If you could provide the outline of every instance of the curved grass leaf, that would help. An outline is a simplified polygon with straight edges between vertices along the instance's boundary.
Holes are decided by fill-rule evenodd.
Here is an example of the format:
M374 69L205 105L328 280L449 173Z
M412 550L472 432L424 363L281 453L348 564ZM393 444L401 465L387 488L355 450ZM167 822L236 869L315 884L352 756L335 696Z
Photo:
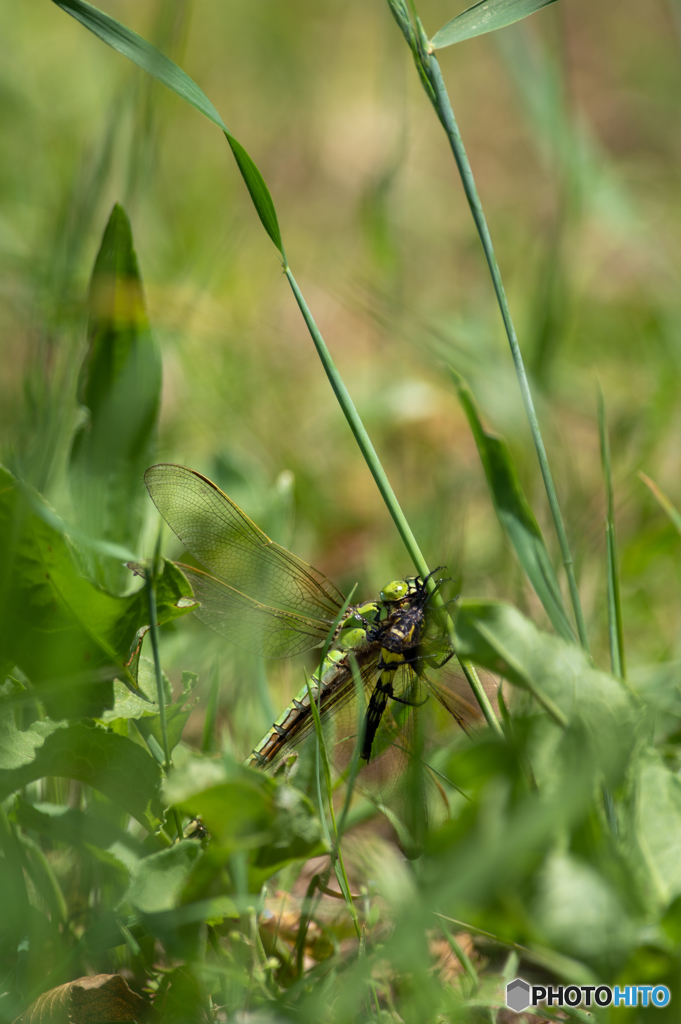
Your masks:
M52 0L55 4L73 17L104 42L164 84L224 131L226 127L219 114L206 95L182 69L145 39L84 0Z
M505 27L530 15L556 1L554 0L482 0L445 24L431 39L430 44L433 49L440 49L471 38Z
M74 437L68 472L79 524L85 533L102 541L137 547L145 512L145 493L141 481L145 467L153 462L156 431L161 398L161 356L149 328L142 285L129 220L123 208L116 203L110 215L92 273L89 301L88 349L81 370L78 399L89 415ZM88 574L112 592L124 591L130 578L121 560L90 551L86 560Z
M580 720L591 741L604 773L616 778L624 768L636 738L636 721L642 718L640 709L619 680L593 668L587 655L578 646L541 631L513 607L502 602L464 600L460 603L455 620L456 647L458 655L501 675L517 686L530 691L555 720L564 725Z
M667 495L664 493L652 479L642 472L639 472L639 477L642 481L649 489L667 515L677 531L681 534L681 515Z
M575 642L574 634L565 611L559 586L542 533L523 491L518 474L507 445L504 439L484 429L472 392L463 379L452 369L452 374L459 398L465 412L479 452L496 512L500 522L511 542L531 584L558 634L566 641Z
M104 42L119 52L170 89L218 126L224 132L262 224L284 259L285 255L275 208L270 194L262 175L248 153L230 133L216 109L202 90L179 66L142 37L84 0L52 0L55 4L73 17Z
M0 663L19 666L31 681L52 718L98 717L113 701L112 681L114 677L135 685L139 643L150 619L145 591L116 598L80 575L67 540L35 511L43 503L38 495L21 487L8 471L0 467ZM159 623L168 621L191 610L192 602L180 608L181 599L191 599L191 589L183 574L167 561L157 583Z
M297 790L262 773L239 765L194 755L173 771L164 788L165 797L169 803L189 815L199 815L212 837L211 847L195 881L192 896L203 896L202 886L210 887L213 876L219 875L225 859L236 851L247 851L249 863L249 890L255 892L276 871L295 860L302 860L329 852L322 838L321 824L309 799Z
M285 259L285 255L276 212L272 198L262 175L254 162L248 153L235 137L225 130L226 137L260 219L269 236Z

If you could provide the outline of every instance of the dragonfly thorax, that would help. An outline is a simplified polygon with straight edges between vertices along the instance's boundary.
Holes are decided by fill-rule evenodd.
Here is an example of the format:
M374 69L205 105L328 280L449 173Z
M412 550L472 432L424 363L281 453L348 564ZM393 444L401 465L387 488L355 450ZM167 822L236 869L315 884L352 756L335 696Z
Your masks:
M343 650L356 650L367 644L367 628L356 627L354 628L345 629L339 634L338 643Z

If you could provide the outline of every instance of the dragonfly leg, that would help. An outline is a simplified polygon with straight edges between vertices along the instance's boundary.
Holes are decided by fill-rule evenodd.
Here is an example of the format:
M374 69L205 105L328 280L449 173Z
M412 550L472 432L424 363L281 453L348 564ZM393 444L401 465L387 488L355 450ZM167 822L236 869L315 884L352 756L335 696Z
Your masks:
M439 669L443 667L454 657L455 652L452 650L442 661L433 663L432 662L431 667L435 669Z
M392 700L411 707L419 707L425 704L429 699L430 696L427 692L423 699L418 701L400 697L393 693L390 695Z

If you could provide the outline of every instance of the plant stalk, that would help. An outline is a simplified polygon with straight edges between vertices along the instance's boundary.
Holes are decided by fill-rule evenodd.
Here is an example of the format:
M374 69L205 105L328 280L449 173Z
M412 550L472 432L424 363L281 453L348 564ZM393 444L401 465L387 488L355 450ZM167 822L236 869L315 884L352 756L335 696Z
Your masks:
M336 397L403 542L419 574L425 580L429 575L429 568L390 484L376 452L348 391L337 369L301 291L289 267L285 265L284 270L327 376ZM461 666L489 726L502 738L503 732L472 662L460 660ZM454 627L443 600L432 579L428 579L427 585L430 593L434 592L433 605L443 612L450 641L455 651Z
M437 58L431 53L424 60L424 69L433 90L431 100L446 133L459 171L465 193L480 239L491 276L511 352L543 479L558 539L565 569L580 642L585 651L589 651L588 637L575 576L572 556L532 396L528 379L491 237L470 164L448 95Z
M154 581L155 568L146 571L146 581L150 620L150 631L157 690L157 697L165 763L165 773L168 777L171 766L171 760L167 729L167 723L165 703L165 694L163 686L158 639L156 595ZM173 813L178 840L182 840L182 829L178 811L173 807Z
M402 0L387 0L391 11L412 52L421 82L447 135L487 262L508 340L546 491L558 539L569 588L580 643L585 650L589 651L588 637L575 576L573 561L524 364L490 234L470 164L446 88L438 61L434 55L413 5L411 20Z

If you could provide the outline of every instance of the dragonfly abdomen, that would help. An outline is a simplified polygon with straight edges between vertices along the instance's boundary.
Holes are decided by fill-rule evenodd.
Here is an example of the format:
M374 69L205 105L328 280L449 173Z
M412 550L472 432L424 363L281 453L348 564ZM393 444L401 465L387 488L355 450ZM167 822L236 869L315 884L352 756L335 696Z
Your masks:
M354 655L359 655L361 650L368 648L366 632L358 630L351 630L356 634L353 638L346 637L346 649L336 648L329 651L327 656L310 679L309 690L306 684L280 716L252 753L247 763L262 768L273 764L287 746L308 733L312 726L312 715L310 703L310 696L323 707L333 698L333 694L342 691L344 687L353 686L352 669L348 652L352 650ZM350 639L355 642L351 647Z

